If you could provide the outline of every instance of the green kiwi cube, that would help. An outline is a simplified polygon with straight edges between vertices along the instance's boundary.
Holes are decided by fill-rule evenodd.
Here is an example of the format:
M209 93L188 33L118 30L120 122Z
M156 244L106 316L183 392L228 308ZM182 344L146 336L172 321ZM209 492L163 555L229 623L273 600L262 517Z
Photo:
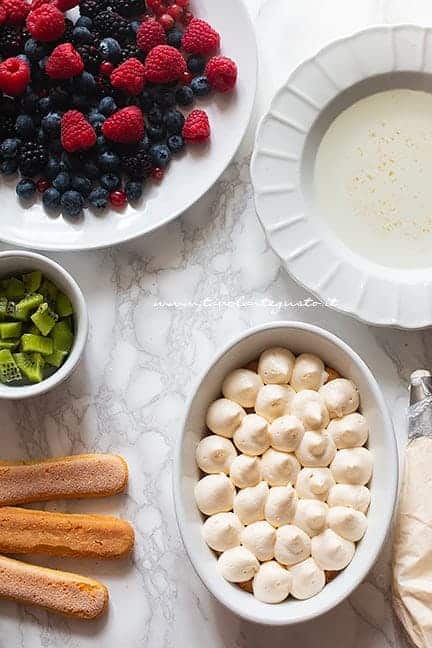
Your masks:
M56 323L58 319L58 315L52 311L47 303L44 303L39 306L37 310L31 317L32 322L33 322L42 334L43 336L47 336L51 331Z
M23 334L21 338L21 350L25 353L39 353L43 355L50 355L53 353L54 349L53 341L49 338L44 337L39 335L29 334Z
M57 351L62 351L67 353L71 350L74 338L73 334L70 329L66 321L63 320L57 323L56 323L51 333L51 337L53 341L54 345L54 349Z
M40 287L39 292L44 296L44 300L54 305L57 297L58 291L56 286L48 279L44 278Z
M26 296L15 305L13 316L15 320L16 319L20 321L26 321L30 319L31 313L33 313L43 301L43 295L36 293L34 294L30 294Z
M37 354L21 353L16 353L13 357L17 366L24 376L32 383L40 383L43 379L43 374L42 370L43 366L38 357Z
M10 350L6 349L2 349L0 352L0 381L5 384L12 382L18 381L22 380L22 375L19 368L16 363L12 355Z
M55 350L50 356L45 356L45 359L46 363L54 367L59 368L63 363L68 354L67 352Z
M42 281L42 273L39 271L33 271L22 275L22 279L26 292L31 293L37 292L41 285Z
M6 289L6 295L10 300L20 299L24 297L25 293L24 285L22 281L14 277L7 280Z
M3 339L13 338L17 337L21 335L21 329L22 325L18 322L0 322L0 338Z
M16 349L19 345L20 341L20 338L9 338L11 339L0 340L0 349L7 349L12 350Z
M65 293L59 292L57 296L56 305L56 310L59 316L63 318L63 317L67 317L73 315L73 309L72 304L69 298Z

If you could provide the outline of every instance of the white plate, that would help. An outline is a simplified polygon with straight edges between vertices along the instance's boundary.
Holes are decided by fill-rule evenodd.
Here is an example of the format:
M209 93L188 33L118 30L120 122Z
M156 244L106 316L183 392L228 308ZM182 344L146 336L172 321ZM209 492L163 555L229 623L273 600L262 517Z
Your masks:
M430 268L398 269L381 265L353 252L333 233L314 205L312 183L316 152L327 128L342 111L360 99L389 88L407 88L432 91L432 29L413 25L372 27L331 43L296 69L274 98L269 111L259 124L251 167L257 212L270 244L283 261L288 272L300 283L332 307L372 324L396 326L404 328L421 328L432 324L432 253Z
M98 215L86 209L82 221L73 224L61 216L53 219L44 210L39 199L27 209L22 207L17 200L14 188L17 180L3 181L0 187L0 200L2 207L0 239L11 244L45 250L81 250L102 247L126 241L147 233L174 219L201 197L215 182L228 165L241 142L251 115L256 90L257 62L256 43L253 25L242 0L192 0L191 7L197 17L207 20L221 35L221 53L235 60L239 69L239 77L236 91L228 95L214 94L196 103L195 108L203 107L208 113L212 129L211 143L205 146L190 146L183 157L173 161L163 181L158 185L154 184L146 190L142 201L136 208L129 205L124 211L108 210Z

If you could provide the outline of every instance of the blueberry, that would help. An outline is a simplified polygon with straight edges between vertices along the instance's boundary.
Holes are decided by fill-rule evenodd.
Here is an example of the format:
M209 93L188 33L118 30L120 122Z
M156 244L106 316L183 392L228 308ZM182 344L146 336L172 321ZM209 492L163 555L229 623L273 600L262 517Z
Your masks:
M32 38L29 38L25 43L24 48L24 52L27 57L32 61L37 61L41 59L44 55L44 49L42 45Z
M88 199L89 203L94 207L98 209L102 209L106 207L108 203L108 199L109 195L106 189L100 187L95 189L89 194Z
M43 192L42 197L42 201L45 208L49 210L58 208L60 205L61 195L59 191L53 187L50 187Z
M48 56L44 56L44 57L40 59L37 63L37 65L40 71L43 72L45 71L45 67L48 59Z
M84 26L76 26L72 32L72 40L76 45L88 44L92 42L94 37L93 36L88 28Z
M55 158L50 158L46 166L45 167L44 174L47 179L53 181L56 177L60 172L60 161Z
M138 30L140 26L140 21L136 20L130 22L130 26L132 29L135 34Z
M92 188L92 184L90 180L86 177L82 175L73 175L72 178L72 188L81 193L84 197L88 196Z
M0 157L7 159L12 159L16 158L19 148L19 141L15 138L7 138L1 143L0 148Z
M100 175L100 170L96 163L90 160L84 163L83 167L83 171L86 176L92 180L96 180Z
M167 143L169 148L172 153L177 153L183 150L185 143L183 137L180 135L172 135L168 138Z
M173 134L177 134L181 133L185 120L184 116L180 111L176 110L169 110L164 116L163 120L167 131L169 135Z
M111 174L105 174L101 177L100 182L103 188L109 190L107 191L111 191L117 188L120 184L120 179L117 175Z
M155 142L160 141L164 139L166 135L166 129L162 126L149 126L147 129L147 134L149 139L153 142Z
M47 114L51 111L52 105L50 97L41 97L38 102L38 106L39 112L43 115Z
M16 186L16 192L19 198L27 200L31 198L35 194L36 190L36 185L34 181L30 179L24 178L20 180Z
M95 129L99 129L102 125L106 118L103 114L96 110L91 110L88 116L88 119L90 123Z
M158 92L155 97L157 104L163 109L174 108L176 104L176 98L174 92L170 90L164 89Z
M68 172L60 172L53 181L53 185L60 193L64 193L70 188L71 184L71 178Z
M78 191L73 190L69 190L62 194L61 199L61 206L67 216L73 217L77 217L81 212L83 208L84 204L84 200L82 196Z
M97 137L96 146L95 144L96 148L99 152L107 151L110 147L110 145L103 135L101 135Z
M169 149L166 145L162 144L155 144L150 149L150 154L156 166L164 168L169 164L171 157L171 153Z
M180 49L182 41L183 32L177 28L172 28L167 34L167 44L178 49Z
M115 172L118 170L120 163L120 159L118 155L114 152L110 151L105 151L99 155L98 159L98 163L103 172Z
M60 114L56 112L50 112L42 118L41 126L44 132L55 137L60 134L61 118Z
M158 106L154 106L149 112L148 110L148 119L151 125L154 126L159 126L162 124L163 116L161 111Z
M34 92L28 91L24 96L22 100L22 108L24 112L30 114L34 113L37 109L38 103L38 97Z
M18 165L18 164L16 159L5 159L0 165L0 172L5 175L13 175L17 171Z
M194 94L192 90L189 86L181 86L177 91L175 96L177 103L181 106L188 106L192 104L194 100Z
M144 90L139 97L139 102L142 109L145 113L147 113L153 109L154 105L154 99L152 95L148 90Z
M91 18L87 16L80 16L76 22L74 27L84 27L90 30L92 27L93 22Z
M94 76L89 72L83 71L79 76L75 77L75 87L78 92L86 95L90 95L94 92L96 88L96 84Z
M141 198L142 194L142 183L133 181L126 182L125 189L126 195L129 202L136 202Z
M15 130L18 136L22 137L27 139L32 137L35 133L35 125L33 120L30 115L22 114L17 117L15 124Z
M99 50L103 58L110 61L115 62L120 61L122 53L120 44L115 38L108 37L101 40L99 46Z
M207 77L203 75L204 76L198 76L193 79L190 85L192 90L195 95L200 97L208 95L211 91L211 87Z
M117 106L113 98L109 96L105 96L107 97L103 97L99 103L98 109L103 115L108 116L112 114L117 110Z
M199 55L191 55L187 60L187 67L189 71L194 74L202 74L204 71L206 65L206 61L204 57Z

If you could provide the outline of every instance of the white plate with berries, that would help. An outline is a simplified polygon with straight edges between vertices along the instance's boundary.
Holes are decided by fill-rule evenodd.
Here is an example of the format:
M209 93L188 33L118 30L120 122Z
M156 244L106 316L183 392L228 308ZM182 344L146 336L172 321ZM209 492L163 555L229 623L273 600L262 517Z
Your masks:
M11 244L45 250L85 250L117 244L145 234L176 218L196 201L213 185L232 159L243 138L251 116L256 89L257 57L254 29L242 0L146 0L96 0L66 0L34 0L31 6L24 0L4 0L0 9L0 145L1 199L3 206L0 239Z

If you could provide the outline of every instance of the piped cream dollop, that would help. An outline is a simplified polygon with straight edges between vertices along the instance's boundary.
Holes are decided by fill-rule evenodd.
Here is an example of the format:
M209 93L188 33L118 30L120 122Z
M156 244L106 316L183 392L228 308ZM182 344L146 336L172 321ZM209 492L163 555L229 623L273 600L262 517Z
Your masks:
M232 510L234 501L235 489L230 479L224 474L212 474L206 476L199 480L195 486L195 497L197 505L201 512L207 515L213 515L222 512L227 512Z
M239 546L228 550L221 554L218 560L218 565L223 577L228 581L238 583L245 582L252 579L259 570L259 563L255 556L245 547Z
M220 398L212 403L208 409L206 417L206 425L213 433L228 438L232 438L235 431L239 426L246 413L244 409L237 403L231 400L224 398Z
M241 544L254 554L257 559L262 562L272 560L274 556L274 547L276 539L276 530L267 521L263 520L252 523L242 529L241 538Z
M369 430L367 422L364 416L357 412L355 412L337 419L333 419L329 424L327 429L328 433L332 438L335 444L338 449L343 449L362 446L367 442L368 438Z
M240 536L243 527L237 515L231 512L224 512L209 516L204 523L202 529L202 534L205 541L212 549L219 552L223 552L236 546L240 545Z
M259 359L258 368L258 372L264 384L288 384L291 378L295 360L293 353L287 349L280 347L273 347L263 352Z
M354 555L356 545L352 542L343 538L330 529L327 529L320 534L312 538L311 545L311 553L313 558L321 569L329 571L339 571L345 568L351 561Z
M290 573L275 561L270 561L262 564L254 578L252 586L255 597L262 602L272 604L280 603L287 598L290 592L292 584L292 577Z
M340 506L351 507L365 514L369 507L371 496L370 491L366 486L349 484L336 484L329 490L328 500L327 500L330 507Z
M234 434L233 440L237 448L243 453L252 456L260 455L268 449L270 445L270 438L267 421L262 417L256 414L248 414L244 418Z
M300 528L294 525L287 524L277 529L276 534L276 540L274 548L274 554L277 561L286 566L291 566L303 561L309 557L311 553L311 541L309 536Z
M305 431L303 424L296 416L290 415L285 415L275 419L269 426L270 442L271 446L276 450L284 452L292 452L296 450L302 439Z
M295 453L298 460L304 467L327 467L334 460L336 453L336 448L332 439L326 432L319 432L307 431L304 435Z
M224 397L237 403L241 406L247 408L254 407L257 395L263 384L259 375L252 371L247 369L238 369L231 372L225 379L222 386L222 392Z
M331 529L340 536L353 542L359 541L365 533L367 528L367 518L363 513L352 508L346 507L339 506L330 508L327 518L327 523L330 529Z
M323 501L326 501L331 488L335 483L334 479L330 470L324 467L305 467L300 472L297 478L296 485L296 490L299 497L303 499L315 499Z
M344 378L338 378L329 382L320 388L319 393L323 398L327 409L331 418L338 418L355 412L359 406L359 394L357 389L353 382Z
M305 430L322 430L328 425L330 418L324 400L318 392L311 390L305 389L294 396L291 406L291 413L302 421Z
M295 392L290 386L284 385L269 384L263 386L258 393L255 405L255 412L270 422L281 416L290 412L291 404L295 396Z
M268 496L269 490L267 482L261 481L257 486L241 489L235 496L233 504L234 513L235 512L243 524L247 525L265 518L264 512L266 500Z
M338 451L330 466L334 478L337 483L359 485L364 485L368 483L372 475L373 465L372 455L370 451L363 447L344 449Z
M293 597L300 600L304 600L312 597L319 593L323 588L325 584L325 573L317 564L313 558L309 558L304 561L291 567L289 571L290 571L292 578L292 586L291 593Z
M312 500L304 499L298 501L296 512L294 518L294 524L300 528L311 537L322 533L326 526L328 510L327 504L321 501L313 499Z
M231 465L237 454L234 446L229 439L216 435L210 435L203 438L198 445L196 449L196 460L198 465L203 472L210 474L224 473L229 474Z
M242 488L253 487L259 483L261 479L261 470L259 457L240 454L232 461L230 468L230 478L237 488Z
M290 383L297 393L305 389L312 390L319 390L326 381L328 377L323 361L316 355L307 353L303 353L298 356L295 361Z
M300 469L300 465L296 457L292 454L277 451L270 447L263 455L261 461L261 470L262 478L267 481L270 486L285 486L289 483L295 483Z
M274 527L276 528L289 523L293 520L297 505L298 498L295 490L291 484L286 485L288 486L275 486L270 488L266 502L264 511L266 520Z

